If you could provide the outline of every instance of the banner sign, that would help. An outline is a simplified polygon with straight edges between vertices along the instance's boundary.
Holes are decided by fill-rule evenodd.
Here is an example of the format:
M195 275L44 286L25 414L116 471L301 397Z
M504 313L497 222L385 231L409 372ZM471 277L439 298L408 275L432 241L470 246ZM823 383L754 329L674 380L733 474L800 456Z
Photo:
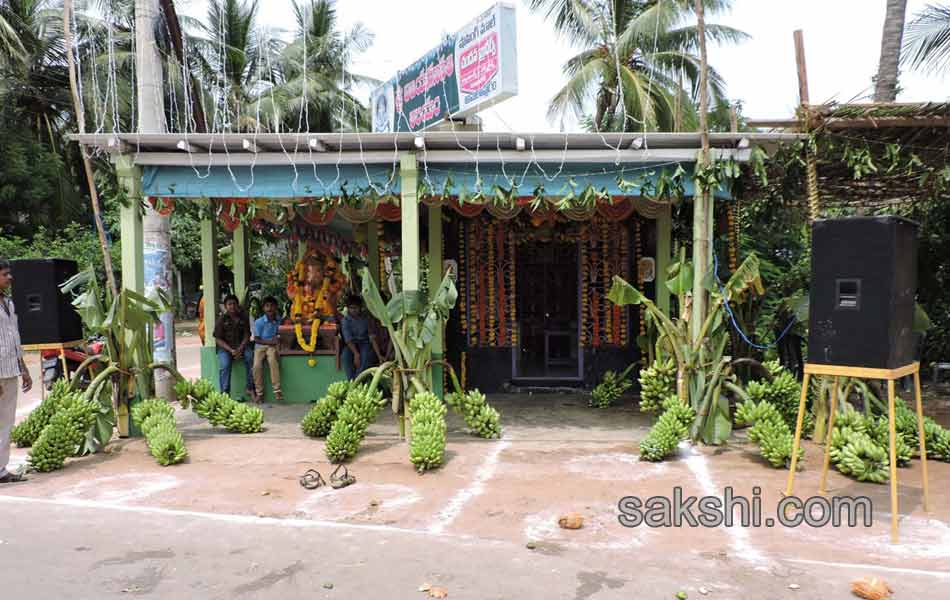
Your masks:
M449 118L464 118L517 94L516 34L515 8L509 4L498 3L480 15L459 31L446 37L441 44L372 92L370 102L374 132L404 132L419 131Z

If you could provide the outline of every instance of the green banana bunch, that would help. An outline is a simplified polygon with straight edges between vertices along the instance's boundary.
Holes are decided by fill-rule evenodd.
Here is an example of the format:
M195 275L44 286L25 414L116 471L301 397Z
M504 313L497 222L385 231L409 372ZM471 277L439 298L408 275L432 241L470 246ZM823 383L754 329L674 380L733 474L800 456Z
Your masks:
M889 469L888 452L883 448L879 446L865 433L854 432L840 451L840 459L837 466L840 471L855 478L859 481L868 481L876 483L885 483L889 477Z
M755 430L762 456L775 468L787 468L791 461L793 445L793 434L787 425L782 419L762 419L750 429L750 438ZM803 456L803 449L799 446L798 457L799 461Z
M52 416L32 447L28 459L31 466L39 472L48 472L62 468L67 458L75 455L85 439L86 435L96 422L96 416L100 407L95 400L85 400L78 392L62 398L58 412Z
M500 417L499 412L488 404L486 396L477 389L473 389L464 394L453 393L446 395L446 402L456 413L461 414L467 425L474 434L485 439L489 439L501 436Z
M623 396L632 386L632 382L625 378L621 379L620 375L616 371L609 370L604 373L603 380L594 388L590 402L590 406L600 408L608 408Z
M646 413L656 413L660 411L664 399L675 392L677 371L676 364L672 357L664 361L657 358L649 368L640 371L639 382L641 387L640 394L640 411Z
M194 395L193 390L193 384L186 379L183 378L176 381L174 388L176 398L180 399L192 396Z
M412 418L410 444L410 460L420 473L441 466L444 460L444 452L446 441L445 406L432 392L425 392L414 396L410 401L410 413Z
M327 394L310 409L301 422L301 428L304 434L310 437L326 437L329 433L340 409L344 402L350 386L349 382L335 382L328 387Z
M174 420L174 409L167 401L157 398L151 398L134 405L131 410L133 423L141 428L146 420L153 415L162 415ZM143 434L145 433L143 428Z
M867 424L866 429L867 433L874 443L882 448L889 453L889 422L887 417L882 415L875 419L865 417ZM907 444L903 435L899 434L895 436L895 448L897 463L900 467L907 466L910 462L913 455L913 451L911 446Z
M206 379L198 379L191 384L190 395L192 397L197 401L203 400L215 391L214 384Z
M928 454L932 454L933 457L941 461L950 462L950 429L942 428L934 436L932 443L933 448L928 448Z
M208 419L211 425L216 427L221 426L226 426L232 412L236 408L237 403L225 395L214 391L214 394L220 394L220 396L215 402L215 406Z
M672 394L667 396L661 405L665 410L646 437L639 444L641 459L654 462L663 460L675 450L679 442L687 438L689 434L689 427L695 418L695 411L689 406L681 402L676 395Z
M370 422L374 420L383 402L382 394L378 389L370 393L368 383L350 388L327 437L325 452L328 459L332 462L341 462L355 456L358 450Z
M148 446L152 455L161 466L168 466L180 463L187 457L187 452L182 435L176 428L174 421L165 418L154 426L147 437Z
M261 432L263 428L263 412L260 408L235 402L224 426L231 432L248 434Z
M40 405L29 414L27 418L13 428L10 435L11 441L21 448L32 446L36 441L53 416L58 410L63 398L69 394L69 385L63 378L54 383L49 395L42 401Z

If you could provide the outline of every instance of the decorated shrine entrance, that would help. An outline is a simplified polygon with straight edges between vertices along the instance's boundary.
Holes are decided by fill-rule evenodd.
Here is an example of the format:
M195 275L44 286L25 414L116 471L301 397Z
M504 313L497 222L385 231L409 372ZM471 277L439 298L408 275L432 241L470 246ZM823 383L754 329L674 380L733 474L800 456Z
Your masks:
M578 262L579 248L577 243L558 241L520 244L517 249L518 281L519 296L516 300L517 308L518 343L513 352L512 378L515 382L539 380L583 380L582 362L583 356L579 349L579 311Z
M614 275L636 283L664 311L670 311L670 295L665 280L671 257L671 208L693 196L692 169L700 148L699 133L527 134L450 131L403 134L332 133L94 134L75 136L88 152L110 153L129 203L121 208L122 287L141 293L145 289L141 202L162 200L163 207L196 201L202 209L202 265L204 290L218 290L218 227L230 231L235 293L244 298L255 275L248 270L248 238L257 235L285 240L289 250L286 284L278 293L284 319L280 330L279 365L284 401L305 403L322 396L329 383L345 377L340 364L339 311L344 292L360 290L357 274L363 267L387 295L426 301L453 264L459 296L445 328L431 338L431 360L425 368L439 393L445 364L451 364L465 384L489 392L503 390L508 383L590 385L609 369L621 370L639 355L637 339L644 329L640 311L611 305L605 298ZM747 161L755 147L775 145L795 134L711 134L710 143L716 159ZM213 336L205 335L202 351L202 375L217 384L219 363ZM212 331L222 307L211 301L203 309L205 331ZM232 368L232 389L240 388L241 365ZM715 196L728 201L731 191L720 188Z

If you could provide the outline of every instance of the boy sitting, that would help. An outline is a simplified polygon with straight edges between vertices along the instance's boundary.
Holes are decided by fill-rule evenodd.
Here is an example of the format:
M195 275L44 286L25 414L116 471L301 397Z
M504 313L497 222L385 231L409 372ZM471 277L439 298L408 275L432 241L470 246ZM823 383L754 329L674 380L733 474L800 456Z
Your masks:
M250 325L248 317L240 308L238 298L232 294L224 298L225 313L219 317L215 326L214 335L216 341L219 366L219 378L220 390L226 394L230 393L231 375L231 369L233 361L243 359L246 371L246 389L249 397L254 399L255 393L253 378L253 366L254 354L250 340Z
M370 321L363 312L362 297L352 295L347 298L347 312L342 321L341 329L344 346L341 355L342 362L348 379L353 380L358 374L375 365L378 358L378 348L377 341L370 334Z
M278 305L277 300L272 297L266 297L263 302L263 308L264 314L255 321L254 326L255 346L253 368L253 377L256 390L255 401L259 403L263 402L264 388L264 381L263 364L266 358L269 364L271 381L276 402L282 401L282 395L280 387L280 377L278 347L278 331L281 320L277 315Z

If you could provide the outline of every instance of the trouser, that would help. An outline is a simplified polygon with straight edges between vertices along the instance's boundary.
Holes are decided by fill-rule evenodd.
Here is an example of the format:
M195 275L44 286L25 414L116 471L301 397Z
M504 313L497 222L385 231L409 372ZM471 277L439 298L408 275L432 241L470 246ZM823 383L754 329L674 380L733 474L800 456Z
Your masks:
M271 382L275 396L281 396L280 381L279 358L276 346L257 345L254 351L253 376L256 391L258 395L264 395L264 374L263 367L265 359L268 361L270 370Z
M17 377L11 378L0 378L0 477L7 474L6 468L10 457L10 436L15 420L19 382Z
M358 349L360 358L360 365L358 370L355 365L355 357L348 345L345 345L341 353L341 361L348 379L353 380L361 373L375 364L376 356L369 341L364 341L360 342L354 342Z
M230 353L222 349L218 349L219 377L220 390L225 393L230 393L231 376L232 364L234 359ZM243 356L246 372L246 389L252 391L255 389L253 376L254 354L254 350L250 347L246 347L244 351Z

